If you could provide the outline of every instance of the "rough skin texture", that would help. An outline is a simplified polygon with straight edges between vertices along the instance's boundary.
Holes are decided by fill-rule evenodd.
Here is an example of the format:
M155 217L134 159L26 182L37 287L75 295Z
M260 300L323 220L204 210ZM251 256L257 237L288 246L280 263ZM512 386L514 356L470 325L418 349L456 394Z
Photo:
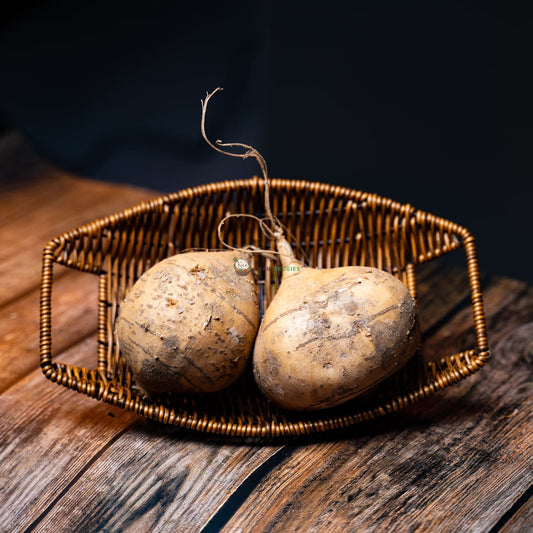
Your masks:
M175 255L160 262L143 274L130 290L121 306L116 329L122 355L127 362L137 384L150 392L164 392L201 393L218 391L230 385L241 375L251 354L260 319L258 289L252 274L238 275L234 268L235 252L194 252ZM249 259L245 254L237 253L237 257Z
M305 268L283 279L279 289L264 316L255 344L253 360L254 374L258 386L269 399L286 409L311 410L332 407L353 398L369 389L401 367L414 354L418 341L418 327L415 303L408 290L398 279L381 270L365 267L345 267L322 270Z

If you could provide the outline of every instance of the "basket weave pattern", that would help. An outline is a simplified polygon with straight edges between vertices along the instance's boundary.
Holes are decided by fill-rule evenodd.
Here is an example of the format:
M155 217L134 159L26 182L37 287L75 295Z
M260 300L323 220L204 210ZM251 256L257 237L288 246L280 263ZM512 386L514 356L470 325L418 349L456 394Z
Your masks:
M41 290L40 358L42 371L48 379L71 389L161 422L206 432L245 437L266 437L321 432L347 427L391 413L428 396L470 375L482 366L489 355L478 267L473 237L467 230L451 222L379 196L341 187L298 180L271 180L272 210L286 228L297 257L311 266L323 268L351 265L365 265L385 269L401 279L416 299L415 266L463 246L465 250L470 286L476 344L472 349L427 362L416 357L403 369L381 385L377 393L367 400L353 400L338 407L314 413L301 413L285 411L274 406L260 394L249 371L232 386L218 393L202 395L167 394L148 399L138 392L118 347L114 327L120 303L128 290L143 272L162 259L184 250L221 248L217 233L218 223L229 213L244 213L263 217L263 180L253 178L204 185L157 198L66 233L49 242L44 249ZM95 367L90 369L54 361L52 355L52 293L54 264L61 264L99 277L98 310L98 347ZM250 217L230 218L224 227L224 241L235 247L254 245L266 249L274 248ZM260 285L263 310L268 306L281 280L274 261L258 255L255 267Z

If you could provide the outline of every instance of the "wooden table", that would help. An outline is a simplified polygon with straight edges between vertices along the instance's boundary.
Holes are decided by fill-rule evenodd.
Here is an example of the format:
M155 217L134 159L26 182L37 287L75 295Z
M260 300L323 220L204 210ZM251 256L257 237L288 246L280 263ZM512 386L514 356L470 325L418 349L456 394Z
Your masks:
M532 424L533 286L506 277L482 277L492 360L473 376L423 402L381 420L333 435L264 442L237 440L194 433L153 422L73 392L46 380L39 367L38 322L41 251L46 242L64 231L155 196L155 192L82 179L46 165L32 154L18 136L10 135L0 142L1 193L0 197L0 531L104 532L315 531L525 532L533 530L533 508L531 499L533 430ZM426 351L432 352L472 343L469 294L465 270L435 264L421 270L419 281ZM96 288L90 277L65 270L58 273L54 298L55 351L59 360L75 363L95 357Z

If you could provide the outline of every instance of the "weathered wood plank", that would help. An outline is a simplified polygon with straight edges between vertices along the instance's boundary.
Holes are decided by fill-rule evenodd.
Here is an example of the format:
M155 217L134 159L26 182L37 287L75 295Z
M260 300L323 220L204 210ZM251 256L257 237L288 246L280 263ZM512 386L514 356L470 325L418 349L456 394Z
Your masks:
M533 498L529 496L529 499L519 507L515 513L508 517L504 516L502 527L497 529L498 523L493 529L494 533L498 532L499 533L528 533L533 530ZM529 494L533 492L530 487Z
M40 532L75 531L83 530L89 532L107 531L198 532L208 519L227 498L233 487L238 486L258 467L278 450L279 446L271 445L258 448L213 441L209 439L195 440L189 435L166 431L162 428L154 428L145 424L139 424L106 449L95 464L71 488L35 529Z
M145 200L158 196L155 192L128 186L120 186L77 178L54 169L43 169L31 186L15 189L0 198L0 212L5 212L0 228L0 278L5 280L0 286L0 307L8 302L37 287L40 281L42 251L47 242L60 234L96 219L116 212Z
M133 423L138 418L133 415L75 393L46 380L39 369L35 369L0 395L0 463L2 467L2 482L0 486L0 531L23 531L68 484L71 479L79 474L86 466L109 442ZM88 339L71 348L69 356L74 361L82 361L94 353L93 343Z
M39 292L35 290L0 309L0 393L39 365ZM53 351L58 354L85 337L94 334L95 354L96 346L98 280L96 276L59 267L64 274L55 281L52 299L53 305L52 325L53 329ZM92 367L96 368L96 354Z
M469 305L470 289L466 268L451 267L438 260L434 260L417 268L417 289L418 293L417 302L421 328L424 335L428 333L450 314L461 308Z
M383 420L371 427L354 432L354 438L337 442L313 442L295 447L291 456L269 473L228 522L224 531L418 531L488 531L532 482L531 458L533 449L531 377L531 340L533 336L533 287L509 296L509 282L499 279L486 290L486 298L494 355L490 367L438 395L434 399L396 417ZM460 312L452 326L459 335L464 324ZM435 334L433 341L448 338L448 329L444 328Z
M18 532L30 527L32 531L127 531L126 524L148 531L182 522L190 529L168 527L167 531L193 531L215 511L227 497L231 487L237 486L255 469L279 449L280 445L248 446L243 443L198 436L152 422L76 393L46 380L36 369L0 395L0 456L2 482L0 486L0 531ZM79 365L95 354L92 339L86 339L61 355ZM142 529L147 522L153 523L153 528Z
M514 328L518 324L529 319L527 309L514 317L514 322L506 319L507 307L515 300L519 306L521 295L525 295L530 289L524 282L506 278L499 278L483 291L487 326L489 333L489 347L491 347L496 334L504 327ZM424 353L433 360L443 354L443 348L449 354L475 346L472 311L471 306L467 306L442 325L438 335L428 338L424 345ZM493 292L497 292L497 298L490 297Z

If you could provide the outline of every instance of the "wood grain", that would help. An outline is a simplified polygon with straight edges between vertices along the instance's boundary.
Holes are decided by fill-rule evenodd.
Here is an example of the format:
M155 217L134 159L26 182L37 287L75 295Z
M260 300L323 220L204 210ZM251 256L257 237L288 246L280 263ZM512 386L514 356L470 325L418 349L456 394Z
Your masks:
M139 423L106 449L78 482L72 485L65 497L60 500L34 531L49 532L64 531L104 531L197 532L228 497L234 487L238 486L258 467L276 453L280 446L270 445L257 447L213 441L209 439L195 440L192 436L162 428L154 428L145 423Z
M113 439L136 420L135 416L71 392L46 380L39 369L35 369L0 395L0 463L2 467L2 488L0 499L0 531L22 531L45 510L50 504L88 464ZM71 348L69 356L74 360L82 360L95 350L92 342L84 341Z
M446 531L488 531L512 504L516 494L522 494L532 482L531 460L533 447L531 368L533 329L533 289L528 289L525 297L509 297L507 280L498 280L487 289L487 308L493 311L491 337L494 347L494 357L490 367L440 394L425 405L421 404L397 417L375 424L370 434L354 434L353 438L334 443L317 442L295 447L289 458L269 473L228 522L223 531ZM436 343L449 333L444 327L431 340ZM459 335L462 322L459 317L454 327Z
M0 284L0 307L9 301L14 299L37 287L40 281L42 251L47 242L61 234L100 217L106 216L155 196L155 192L133 187L119 186L76 178L46 167L37 178L31 181L29 186L15 189L2 198L3 214L0 224L0 278L8 281Z
M0 391L4 390L28 373L39 366L39 290L34 290L0 309ZM59 277L54 284L53 303L53 351L58 354L81 339L96 334L97 322L97 283L99 279L95 276L70 270Z
M533 500L532 496L533 492L533 488L532 486L528 492L529 499L523 503L519 500L517 503L517 509L516 513L512 513L512 509L509 517L504 516L500 529L500 524L496 524L491 531L491 533L498 531L502 533L528 533L533 530Z
M436 327L451 314L460 309L468 306L470 301L470 289L468 281L467 271L463 268L457 267L450 267L440 260L436 260L422 265L417 268L417 288L418 292L417 301L421 329L425 337Z
M30 527L37 531L124 531L127 524L136 524L137 530L193 531L215 511L228 496L231 487L237 486L255 469L279 449L279 444L256 446L197 437L174 428L157 424L63 388L46 380L39 370L35 370L0 395L0 458L3 486L11 489L0 493L0 509L9 509L8 513L0 513L0 531L18 532ZM63 356L78 365L94 355L94 346L89 338L70 348ZM149 522L151 527L143 529L142 525ZM179 521L180 528L172 528Z

